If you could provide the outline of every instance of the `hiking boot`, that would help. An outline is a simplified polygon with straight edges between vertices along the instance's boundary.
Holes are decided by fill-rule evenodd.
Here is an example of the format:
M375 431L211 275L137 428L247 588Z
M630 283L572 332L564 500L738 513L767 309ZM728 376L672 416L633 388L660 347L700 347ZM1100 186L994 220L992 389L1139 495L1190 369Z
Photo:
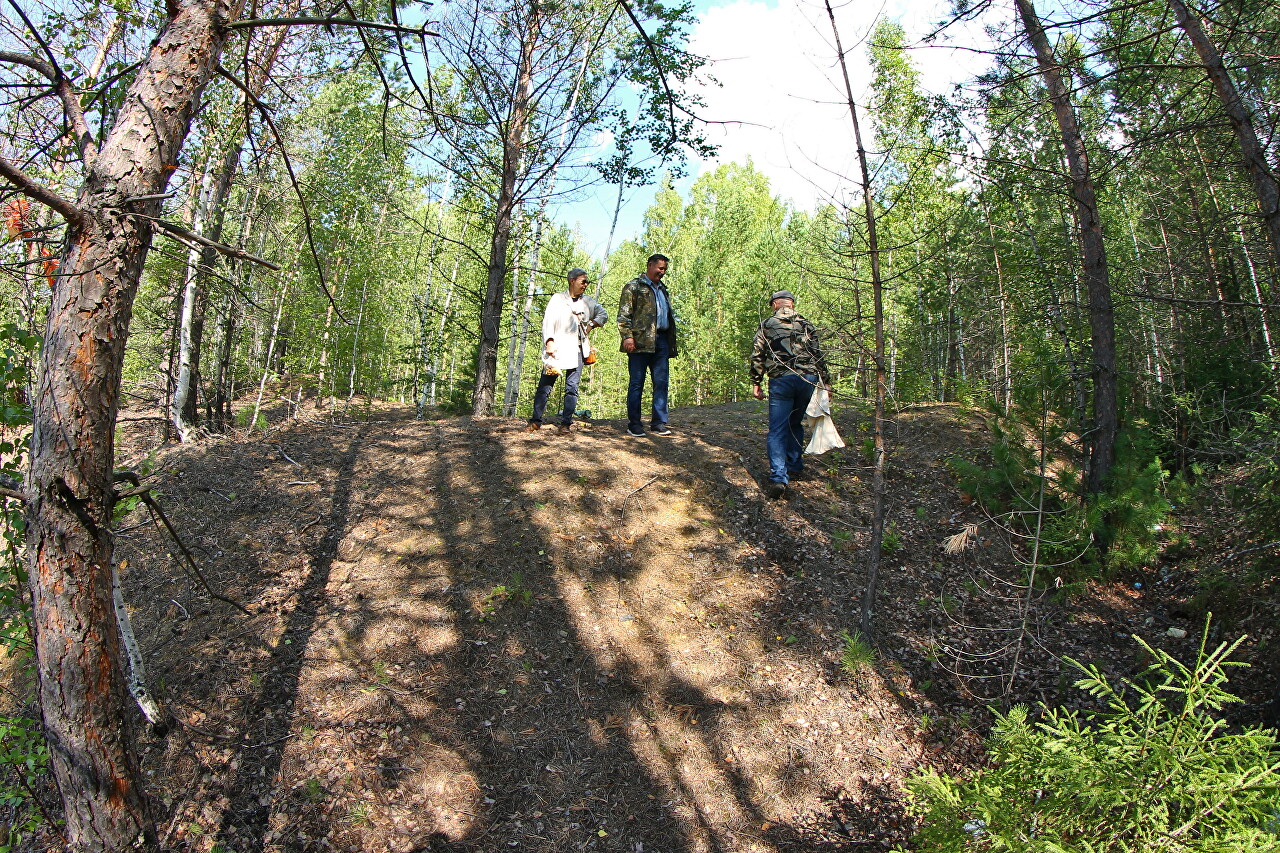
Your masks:
M654 426L650 428L651 433L661 436L668 436L672 434L672 431L664 424L662 425Z
M786 484L778 482L770 482L766 489L766 496L771 500L779 499L785 495L787 488Z
M556 426L556 430L558 434L565 435L571 434L572 430L571 425L561 424Z
M642 428L629 426L626 433L630 436L639 438L642 437L646 437L646 434Z
M530 422L524 429L523 431L527 433L531 433L536 432L540 430L542 425L539 423Z

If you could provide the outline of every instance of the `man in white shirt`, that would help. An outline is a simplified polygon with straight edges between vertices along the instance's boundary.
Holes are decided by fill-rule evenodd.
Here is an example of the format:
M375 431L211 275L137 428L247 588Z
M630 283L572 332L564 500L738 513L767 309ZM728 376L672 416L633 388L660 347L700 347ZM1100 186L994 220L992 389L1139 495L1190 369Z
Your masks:
M575 267L567 273L568 291L553 294L547 305L542 323L543 352L542 356L543 366L534 399L533 415L525 431L534 432L541 428L548 399L559 375L565 375L564 403L558 430L566 433L570 431L577 400L582 367L592 348L587 337L591 330L607 322L607 313L597 304L583 296L589 282L587 271Z

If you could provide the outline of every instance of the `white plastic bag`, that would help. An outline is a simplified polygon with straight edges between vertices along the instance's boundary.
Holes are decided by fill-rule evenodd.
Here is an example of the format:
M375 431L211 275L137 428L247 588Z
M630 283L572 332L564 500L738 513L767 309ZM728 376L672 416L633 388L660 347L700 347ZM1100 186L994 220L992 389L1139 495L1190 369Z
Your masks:
M814 392L806 410L805 425L812 435L804 453L819 455L831 449L845 447L845 443L839 435L831 415L830 397L826 388L818 387Z

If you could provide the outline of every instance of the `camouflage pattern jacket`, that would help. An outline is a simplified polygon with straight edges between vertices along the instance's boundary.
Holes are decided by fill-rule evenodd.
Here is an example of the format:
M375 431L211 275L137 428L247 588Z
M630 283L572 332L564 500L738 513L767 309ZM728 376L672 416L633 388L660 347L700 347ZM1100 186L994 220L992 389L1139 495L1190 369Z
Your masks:
M762 322L756 334L750 361L750 378L753 385L762 385L765 377L774 378L793 373L804 375L817 375L825 385L830 385L830 378L824 355L820 347L818 333L812 324L792 309L783 307Z
M635 343L635 352L651 353L656 351L657 325L657 299L646 277L641 275L627 283L622 290L617 321L622 341L631 336ZM669 344L669 356L674 358L677 354L674 308L672 308L671 324L666 332ZM664 284L658 283L666 298L669 306L672 300Z

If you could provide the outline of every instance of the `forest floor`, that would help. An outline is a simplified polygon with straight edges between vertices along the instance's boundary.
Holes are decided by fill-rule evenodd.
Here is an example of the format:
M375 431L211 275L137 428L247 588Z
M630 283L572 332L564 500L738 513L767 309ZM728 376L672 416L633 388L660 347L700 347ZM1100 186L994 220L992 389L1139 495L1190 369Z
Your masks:
M915 405L895 415L890 432L889 537L875 610L877 658L852 675L841 665L842 633L857 628L870 528L870 473L861 448L869 423L855 408L836 414L849 448L816 458L785 501L763 497L765 404L753 402L674 410L672 437L628 438L620 421L529 433L514 418L415 420L406 408L372 408L349 420L282 419L265 435L155 448L137 432L121 436L120 463L143 471L212 585L247 606L250 616L208 597L171 556L167 543L139 510L122 520L118 548L126 594L154 687L176 722L166 734L141 733L141 757L166 849L186 851L620 851L631 852L884 850L907 841L914 823L904 810L903 779L925 765L956 772L979 763L991 704L1080 701L1065 655L1097 663L1119 677L1144 665L1134 633L1186 660L1195 654L1201 618L1168 570L1035 597L1023 618L1022 570L1003 536L959 490L945 463L954 454L978 456L991 437L979 413L956 405ZM1247 613L1260 630L1243 655L1265 659L1276 612ZM1243 684L1255 701L1274 695L1275 662ZM963 552L949 556L942 545L970 524L978 529ZM1009 687L1014 642L1022 650Z

